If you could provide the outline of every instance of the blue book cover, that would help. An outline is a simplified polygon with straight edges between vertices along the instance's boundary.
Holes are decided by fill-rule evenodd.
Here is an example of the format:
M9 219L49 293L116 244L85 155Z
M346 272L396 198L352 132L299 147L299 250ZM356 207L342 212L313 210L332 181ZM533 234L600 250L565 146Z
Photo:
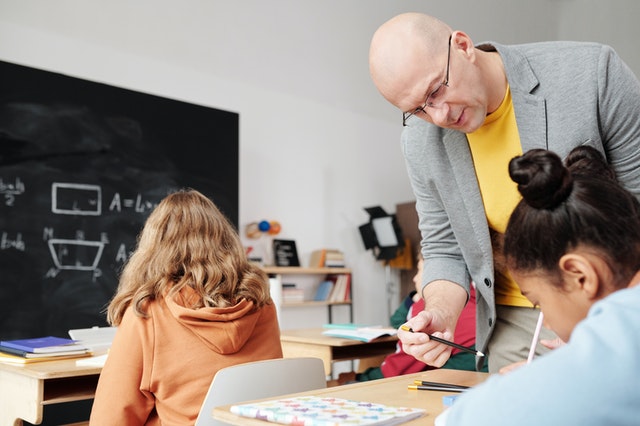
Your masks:
M328 298L333 287L334 283L329 280L325 280L327 281L322 281L318 286L314 299L316 301L326 301Z
M45 353L65 351L76 350L80 350L84 348L77 344L75 340L51 336L44 337L4 341L0 341L0 346L24 351L34 353Z

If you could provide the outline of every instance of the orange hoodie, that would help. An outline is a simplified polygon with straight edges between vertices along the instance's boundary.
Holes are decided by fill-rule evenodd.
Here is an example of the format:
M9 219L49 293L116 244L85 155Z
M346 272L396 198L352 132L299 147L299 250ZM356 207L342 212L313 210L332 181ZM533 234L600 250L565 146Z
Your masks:
M194 296L193 290L188 288L173 299L162 299L149 303L147 310L149 317L145 319L135 315L131 307L127 309L119 326L99 380L90 419L90 425L181 425L194 424L213 377L218 370L227 366L252 361L282 357L279 327L274 305L268 305L251 314L253 303L243 300L234 306L226 308L203 308L195 310L186 307L188 299Z

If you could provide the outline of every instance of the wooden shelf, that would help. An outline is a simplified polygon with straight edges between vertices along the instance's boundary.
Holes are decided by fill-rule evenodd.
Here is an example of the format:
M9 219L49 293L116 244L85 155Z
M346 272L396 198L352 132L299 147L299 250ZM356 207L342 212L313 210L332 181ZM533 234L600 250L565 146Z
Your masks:
M267 266L263 266L262 269L268 274L337 274L350 274L351 270L349 268L327 267L316 267L312 268L308 267L289 267Z
M352 276L352 272L350 268L342 267L290 267L268 266L262 266L263 271L269 275L277 277L282 285L282 276L312 276L314 280L323 280L322 276L338 275L342 274ZM351 295L350 299L337 302L306 300L298 302L280 302L280 308L306 308L319 306L327 307L328 319L329 323L333 322L332 307L341 305L349 307L349 320L353 323L352 286L349 291ZM282 300L281 293L279 297L275 297L276 300ZM317 282L314 284L317 286Z
M319 306L342 305L350 305L352 302L349 300L345 301L337 302L317 301L313 301L293 302L288 302L282 303L282 307L300 307Z

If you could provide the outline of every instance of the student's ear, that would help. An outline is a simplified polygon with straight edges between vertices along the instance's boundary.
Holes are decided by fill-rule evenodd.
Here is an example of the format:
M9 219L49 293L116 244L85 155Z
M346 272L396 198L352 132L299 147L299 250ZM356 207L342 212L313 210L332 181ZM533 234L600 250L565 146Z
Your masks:
M600 279L597 266L583 256L573 253L563 255L559 262L559 267L561 271L565 289L569 291L579 291L584 293L589 299L593 299L597 297L600 284Z

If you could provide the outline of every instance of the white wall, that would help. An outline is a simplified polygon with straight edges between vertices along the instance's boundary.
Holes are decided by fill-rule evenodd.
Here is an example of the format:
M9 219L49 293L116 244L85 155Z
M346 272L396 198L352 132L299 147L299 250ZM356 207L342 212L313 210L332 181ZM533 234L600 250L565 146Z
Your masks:
M240 226L261 219L279 220L284 228L279 236L296 240L303 263L313 249L324 247L342 248L354 273L355 321L375 323L386 321L387 311L384 270L363 247L356 227L369 220L363 208L377 204L394 213L396 204L413 200L399 147L400 113L385 103L369 80L367 59L368 45L373 31L385 20L398 13L412 10L432 13L471 35L474 41L492 40L509 43L556 39L589 39L611 43L638 73L640 61L635 52L635 22L640 6L633 0L602 2L594 0L467 0L458 2L365 0L326 0L318 2L291 0L184 0L179 2L167 0L0 0L0 59L131 89L240 113Z

